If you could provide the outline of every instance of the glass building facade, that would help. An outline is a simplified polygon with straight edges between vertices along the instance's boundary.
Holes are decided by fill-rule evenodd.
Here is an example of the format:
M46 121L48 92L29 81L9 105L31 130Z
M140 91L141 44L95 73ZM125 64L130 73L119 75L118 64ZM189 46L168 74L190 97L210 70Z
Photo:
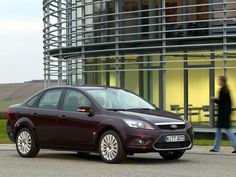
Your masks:
M118 86L132 91L142 96L160 108L175 112L194 123L205 123L213 127L215 107L209 98L218 94L217 77L221 75L227 75L233 101L233 120L236 120L236 0L230 0L114 0L43 0L44 19L44 69L45 85L50 87L50 80L57 79L60 85L65 79L67 84L72 85L84 84L89 85L95 85Z

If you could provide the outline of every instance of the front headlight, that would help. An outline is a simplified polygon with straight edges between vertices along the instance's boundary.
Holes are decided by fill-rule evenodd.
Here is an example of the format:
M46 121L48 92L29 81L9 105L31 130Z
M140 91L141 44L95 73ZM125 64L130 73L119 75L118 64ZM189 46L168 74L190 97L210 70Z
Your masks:
M147 129L154 129L154 127L147 123L143 121L138 120L124 119L123 119L126 124L130 127L134 128Z
M188 119L187 121L184 117L180 117L188 127L189 124L191 126L189 122L188 123Z
M185 119L183 119L187 127L187 129L191 128L193 126Z

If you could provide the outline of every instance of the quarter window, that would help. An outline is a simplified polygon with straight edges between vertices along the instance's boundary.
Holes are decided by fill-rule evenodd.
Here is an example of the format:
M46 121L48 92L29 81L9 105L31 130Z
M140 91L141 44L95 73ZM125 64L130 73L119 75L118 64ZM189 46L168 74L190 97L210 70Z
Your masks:
M39 95L35 96L29 100L26 104L27 106L32 107L34 106L36 99L37 101L38 96Z
M39 108L50 109L57 109L59 101L62 91L61 88L59 91L59 89L57 90L51 90L46 92L42 97L39 102L38 106Z

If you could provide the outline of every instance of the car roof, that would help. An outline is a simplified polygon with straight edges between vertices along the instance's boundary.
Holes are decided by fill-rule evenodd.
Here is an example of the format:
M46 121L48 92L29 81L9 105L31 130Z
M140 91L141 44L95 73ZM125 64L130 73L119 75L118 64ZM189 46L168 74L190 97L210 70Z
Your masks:
M89 85L78 86L74 85L76 86L55 86L46 88L45 90L57 88L64 88L62 89L67 88L72 88L84 90L96 90L111 89L122 89L118 87L106 86L87 86Z

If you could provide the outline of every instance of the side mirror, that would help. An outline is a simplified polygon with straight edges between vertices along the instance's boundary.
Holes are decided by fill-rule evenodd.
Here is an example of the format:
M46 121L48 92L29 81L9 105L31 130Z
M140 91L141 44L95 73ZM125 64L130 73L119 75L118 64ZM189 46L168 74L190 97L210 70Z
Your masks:
M91 113L91 108L88 106L82 106L84 105L80 106L79 105L78 112L84 112Z

